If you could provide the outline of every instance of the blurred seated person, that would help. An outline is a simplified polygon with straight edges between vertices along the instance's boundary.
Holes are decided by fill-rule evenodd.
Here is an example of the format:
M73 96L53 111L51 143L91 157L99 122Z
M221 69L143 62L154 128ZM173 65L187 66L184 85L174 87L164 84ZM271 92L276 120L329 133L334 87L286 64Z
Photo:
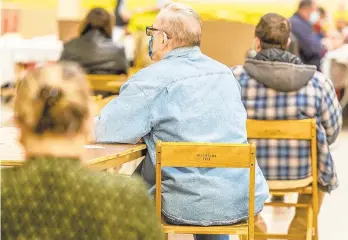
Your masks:
M319 17L318 21L313 25L314 32L315 32L317 36L320 40L326 37L326 32L324 28L326 26L324 26L326 18L326 12L324 8L320 7L318 9Z
M134 38L127 30L128 24L130 20L130 13L127 11L125 11L124 2L124 0L117 0L114 12L115 20L115 25L113 28L112 35L112 39L115 43L123 45L125 50L125 53L127 60L130 64L130 66L133 66L134 62L135 54L135 45Z
M327 50L326 49L321 42L321 41L313 30L313 24L319 21L320 16L317 10L317 6L315 0L301 0L297 11L290 19L291 26L292 32L298 41L299 53L300 58L304 64L313 65L317 66L317 70L320 70L320 63L321 59L325 54Z
M345 45L347 45L348 43L348 24L346 27L342 29L343 43Z
M322 63L323 73L331 79L333 83L336 90L337 95L340 100L345 96L345 98L348 97L346 92L348 88L348 26L342 30L342 34L340 34L341 40L341 44L337 44L337 47L327 53ZM348 99L341 101L341 106L344 107L348 103Z
M161 10L151 27L147 27L147 35L151 37L149 44L149 57L157 62L138 72L122 86L119 97L113 100L104 108L96 119L95 131L97 142L111 143L115 142L126 143L135 143L142 139L147 144L148 154L136 171L143 177L153 191L155 184L156 141L175 142L246 143L246 114L240 95L240 88L230 69L224 65L208 57L201 52L200 47L202 28L200 17L193 9L185 5L177 3L171 3ZM243 169L199 168L163 168L163 203L162 212L166 221L176 224L197 225L229 225L248 218L248 194L249 178L248 170ZM256 191L255 214L260 212L268 195L268 186L258 166L256 170ZM211 239L228 239L227 235L195 235L196 240Z
M315 66L304 65L300 59L286 50L290 40L290 25L287 19L275 13L271 13L263 16L256 27L254 43L257 54L253 59L247 59L243 66L232 67L232 71L242 87L242 100L247 111L248 119L273 120L280 120L313 118L317 119L318 176L320 191L320 205L325 192L330 192L337 188L338 184L335 166L329 147L336 140L342 125L341 108L331 81L321 73L317 71ZM257 149L257 159L263 173L268 180L294 180L307 179L311 176L310 157L310 142L302 140L272 140L262 139L256 141ZM303 208L298 208L289 230L290 233L305 231L307 210ZM311 199L308 195L299 194L299 203L308 203Z
M338 32L342 33L343 29L346 27L348 27L348 22L343 18L339 18L336 22L336 28L338 31Z
M128 70L128 65L124 49L121 45L114 44L112 40L113 16L104 9L100 8L93 8L87 15L81 26L80 36L66 43L60 60L67 61L73 61L79 63L85 70L89 74L127 74Z
M120 42L125 33L125 29L128 24L130 17L128 13L124 11L124 0L117 0L116 2L116 6L114 11L115 21L115 25L113 28L112 38L115 43Z
M1 169L1 238L6 239L51 239L55 240L66 239L143 239L153 240L162 239L161 229L156 217L153 205L149 198L143 182L137 179L89 170L80 163L86 141L90 133L91 110L88 87L85 75L76 64L63 63L43 67L32 71L19 83L18 92L15 103L15 119L20 131L20 142L24 148L26 160L23 166L14 168Z

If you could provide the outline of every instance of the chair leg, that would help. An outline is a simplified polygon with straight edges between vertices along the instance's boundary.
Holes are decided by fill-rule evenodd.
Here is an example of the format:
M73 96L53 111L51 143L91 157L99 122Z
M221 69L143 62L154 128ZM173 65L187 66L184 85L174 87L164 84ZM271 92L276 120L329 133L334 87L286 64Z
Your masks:
M318 214L315 213L312 208L309 208L308 216L307 231L307 235L306 240L318 240Z
M313 209L314 208L310 207L309 206L308 211L307 225L306 240L313 240L313 227L314 223L313 225L314 220L313 213Z
M313 219L312 223L313 231L312 229L313 236L312 240L317 240L319 239L318 228L318 220L319 210L323 201L325 194L324 192L318 191L318 194L313 194L312 205L312 215Z
M169 240L169 234L165 233L164 236L164 238L165 240Z
M247 235L239 235L239 240L249 240Z
M313 240L318 240L319 237L318 232L318 213L315 213L314 211L313 216Z

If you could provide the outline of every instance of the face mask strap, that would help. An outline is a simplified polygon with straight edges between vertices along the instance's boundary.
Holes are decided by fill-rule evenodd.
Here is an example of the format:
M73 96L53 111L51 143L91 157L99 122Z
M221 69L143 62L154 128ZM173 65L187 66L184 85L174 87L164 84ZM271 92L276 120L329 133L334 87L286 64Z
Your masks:
M153 41L154 37L153 34L150 38L149 43L148 53L151 59L155 52L156 52L160 49L153 49ZM164 45L163 49L164 48L168 45L168 40L170 39L167 34L163 31L162 30L163 40L162 42Z

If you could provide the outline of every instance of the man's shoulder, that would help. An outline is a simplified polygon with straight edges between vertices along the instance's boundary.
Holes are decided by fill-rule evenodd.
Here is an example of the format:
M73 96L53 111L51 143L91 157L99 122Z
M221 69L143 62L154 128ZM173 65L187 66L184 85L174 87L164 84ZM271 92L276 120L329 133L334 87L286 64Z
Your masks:
M134 79L133 81L135 81L135 79L139 79L142 78L145 80L150 79L148 78L153 78L155 77L163 74L169 70L169 66L170 65L162 63L165 61L158 61L160 62L153 63L140 70L133 75Z
M78 172L75 179L71 178L71 182L75 186L70 189L70 192L75 192L75 194L88 199L93 199L101 203L94 205L101 211L106 211L105 204L109 203L114 206L114 210L117 211L126 206L131 206L135 202L141 202L145 203L149 201L146 189L144 182L140 179L136 177L132 177L124 175L112 175L108 173L96 172L86 169Z
M291 24L298 23L302 22L303 20L296 14L295 14L289 18L289 20Z
M81 41L81 37L76 37L72 39L65 43L64 43L63 47L65 48L63 49L71 47L75 47L75 46L80 44L82 40Z
M243 65L239 65L231 67L231 70L235 78L239 81L244 78L248 76L248 75Z
M147 95L151 95L151 93L156 92L160 92L165 86L167 81L171 81L172 77L169 71L173 71L173 65L171 68L165 64L161 63L162 62L158 62L150 65L140 70L133 75L124 85L121 90L131 85L134 85L142 91Z
M199 62L196 62L192 65L187 63L179 58L173 59L164 59L156 63L152 64L145 68L139 71L128 80L126 84L135 84L141 89L145 91L154 91L158 92L162 91L165 87L178 80L186 79L191 78L208 75L215 74L231 74L231 70L225 65L219 62L204 55L202 55Z
M3 193L7 193L8 191L12 191L13 187L13 185L17 182L15 181L19 179L17 177L16 179L16 174L17 168L2 168L1 171L1 195L3 195Z
M309 23L296 14L292 16L289 21L290 21L291 25L292 32L305 31L303 30L307 31L307 29L311 29L311 27Z
M311 80L310 81L317 87L325 91L330 91L334 90L332 81L328 78L322 73L318 71L316 71L313 76Z

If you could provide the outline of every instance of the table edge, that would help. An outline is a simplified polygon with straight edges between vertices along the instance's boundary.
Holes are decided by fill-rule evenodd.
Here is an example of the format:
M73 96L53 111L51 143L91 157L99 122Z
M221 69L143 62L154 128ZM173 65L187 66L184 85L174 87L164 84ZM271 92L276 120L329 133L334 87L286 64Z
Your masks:
M84 162L82 163L85 165L94 165L101 164L107 161L112 160L123 157L129 155L133 153L140 152L147 149L145 148L147 148L145 144L134 145L135 147L122 152L118 154L111 155L97 158ZM20 166L24 164L25 160L0 160L0 167L11 167Z

